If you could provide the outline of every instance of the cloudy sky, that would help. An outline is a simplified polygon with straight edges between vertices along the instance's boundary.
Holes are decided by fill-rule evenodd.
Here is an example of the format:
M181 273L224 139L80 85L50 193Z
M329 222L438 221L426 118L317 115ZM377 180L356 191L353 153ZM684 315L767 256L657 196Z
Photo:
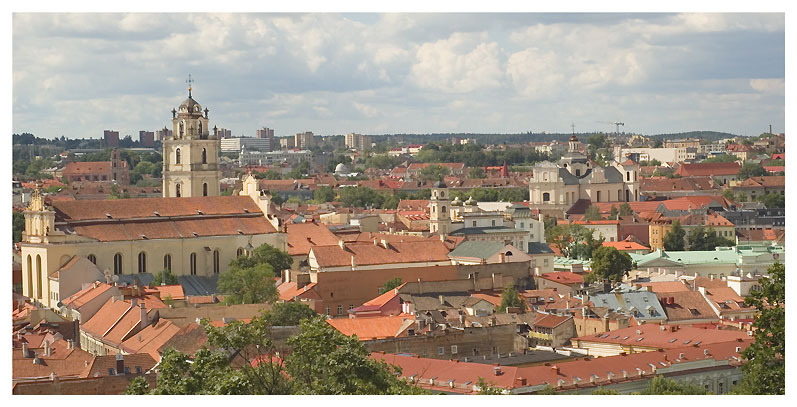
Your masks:
M187 97L187 75L192 74L194 99L210 110L211 125L231 129L234 135L253 135L256 128L272 127L278 136L309 130L321 135L355 132L368 134L448 132L569 132L573 122L577 131L613 131L615 126L601 122L625 122L624 131L647 134L710 130L757 136L771 124L776 132L784 131L785 22L783 14L607 14L474 13L348 14L73 14L17 13L12 16L13 132L29 132L42 137L101 137L104 129L114 129L138 139L138 131L170 127L171 111Z

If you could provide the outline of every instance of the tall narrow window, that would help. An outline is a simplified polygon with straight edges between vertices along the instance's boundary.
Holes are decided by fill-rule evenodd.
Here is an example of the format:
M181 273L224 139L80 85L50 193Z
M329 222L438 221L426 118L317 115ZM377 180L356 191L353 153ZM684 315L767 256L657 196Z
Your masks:
M172 271L171 256L170 254L166 254L164 257L163 262L163 267L170 272Z
M27 260L27 276L28 286L27 295L29 298L33 298L33 274L32 270L33 268L32 259L31 255L28 255Z
M192 275L196 275L197 270L196 269L196 253L191 253L190 256L190 274Z
M36 263L37 285L37 298L42 299L42 265L41 256L37 254L36 259Z
M91 262L96 265L96 256L92 254L89 254L87 257L87 259Z
M181 197L181 184L179 183L178 182L175 186L175 196L177 197Z
M219 250L214 250L213 255L213 269L215 274L218 274L220 271L220 255Z
M138 272L141 273L146 273L146 253L142 251L138 255Z
M202 148L201 156L202 164L206 164L207 162L207 153L205 148Z
M203 196L208 196L208 185L207 183L203 183Z
M177 148L175 151L175 164L181 164L181 152L180 148Z
M239 257L243 255L244 253L244 252L243 248L238 248L236 253L236 257Z
M123 270L122 269L122 257L121 253L116 253L114 256L114 274L118 274L116 275L122 274Z

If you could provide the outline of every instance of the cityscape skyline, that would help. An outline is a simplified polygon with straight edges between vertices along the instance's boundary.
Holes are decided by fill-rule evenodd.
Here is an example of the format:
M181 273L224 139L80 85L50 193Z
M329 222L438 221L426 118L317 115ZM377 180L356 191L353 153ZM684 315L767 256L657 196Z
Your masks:
M197 14L137 13L87 14L15 13L13 17L13 133L29 132L39 137L100 138L106 128L137 138L139 130L156 130L170 125L170 110L188 96L186 80L191 73L196 101L210 109L210 124L249 136L265 126L274 129L277 137L311 130L317 134L456 133L570 132L572 122L576 132L615 132L615 120L627 124L620 131L647 134L710 130L753 136L768 130L785 131L785 18L783 13L637 14L472 13L252 14Z

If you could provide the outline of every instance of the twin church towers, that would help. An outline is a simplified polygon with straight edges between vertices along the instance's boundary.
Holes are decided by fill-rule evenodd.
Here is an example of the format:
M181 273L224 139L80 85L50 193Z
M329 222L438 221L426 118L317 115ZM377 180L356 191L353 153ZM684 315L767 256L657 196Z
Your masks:
M172 135L163 140L163 197L183 197L216 196L220 195L220 189L219 185L221 174L219 168L219 158L220 142L214 129L209 129L208 108L203 109L201 105L193 99L191 92L193 81L189 74L188 85L188 98L176 109L172 109Z

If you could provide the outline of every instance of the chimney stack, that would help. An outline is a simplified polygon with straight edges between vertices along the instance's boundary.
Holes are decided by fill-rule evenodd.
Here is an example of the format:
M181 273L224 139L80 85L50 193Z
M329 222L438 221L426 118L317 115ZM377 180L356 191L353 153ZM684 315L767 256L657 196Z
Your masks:
M340 248L345 250L345 243L343 239L339 239L338 244Z
M51 349L49 340L45 340L43 341L44 349L44 356L48 356L47 357L51 356Z
M139 305L140 313L140 329L144 329L148 324L148 318L147 311L143 303Z
M439 297L439 299L440 305L444 305L445 303L444 295L440 294Z
M418 283L418 292L419 294L423 294L422 283L422 279L420 278L417 279Z
M125 369L124 361L124 357L122 353L121 352L116 354L116 374L119 375L124 374L124 367Z
M23 342L22 345L22 353L24 358L29 358L29 351L28 344L27 342Z

